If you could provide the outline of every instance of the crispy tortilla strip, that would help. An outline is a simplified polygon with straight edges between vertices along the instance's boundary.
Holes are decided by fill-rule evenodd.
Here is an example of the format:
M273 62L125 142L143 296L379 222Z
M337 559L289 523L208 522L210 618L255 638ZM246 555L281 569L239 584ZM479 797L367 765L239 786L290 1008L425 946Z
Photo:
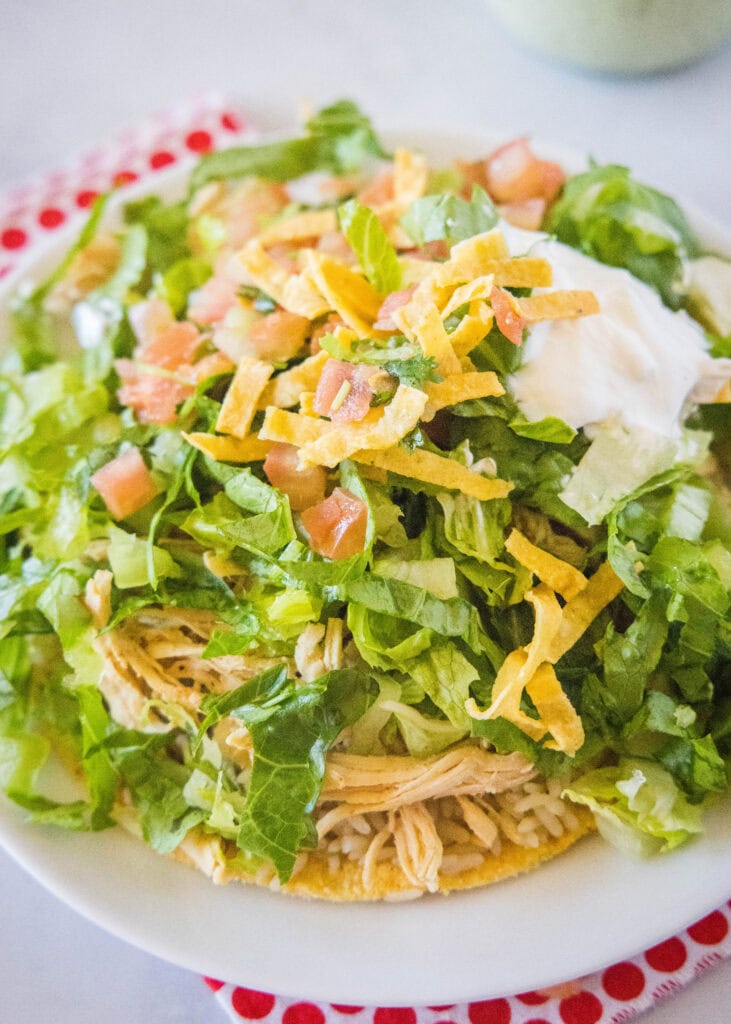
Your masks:
M399 384L391 403L379 409L371 410L361 422L344 424L315 441L302 444L300 452L300 461L307 465L321 465L332 468L361 449L380 450L392 448L418 424L427 402L427 395L419 389Z
M299 402L300 408L300 412L303 416L318 418L319 414L314 407L316 395L316 391L303 391L300 396Z
M384 470L450 490L458 490L482 500L506 497L513 487L513 483L499 479L491 479L474 472L456 461L419 449L410 452L403 447L396 447L386 451L356 451L351 457L356 462L380 468Z
M405 148L400 148L395 151L394 164L394 197L395 203L401 210L405 210L410 204L424 195L428 184L429 170L425 155Z
M520 315L529 323L535 323L540 321L567 318L577 318L594 314L600 312L599 304L595 294L591 291L567 290L561 290L516 300Z
M555 664L576 643L596 617L622 590L624 585L620 578L615 574L609 562L604 562L589 580L586 587L575 597L566 604L563 610L561 626L552 644L548 660Z
M294 367L281 373L268 383L260 395L258 402L258 409L265 409L269 406L276 406L280 408L292 407L298 404L303 391L313 391L316 387L325 363L330 357L326 351L322 350L315 355L307 358Z
M330 310L329 304L321 295L313 283L305 273L291 275L285 283L280 304L287 310L312 320L322 316Z
M489 299L495 282L493 275L483 275L455 289L446 305L441 312L443 320L461 306L479 299Z
M485 261L482 273L494 275L494 285L504 287L548 287L552 282L552 269L550 264L544 259L532 257L519 257L514 259Z
M492 329L494 320L491 308L486 302L478 302L475 312L470 305L470 311L462 320L458 326L449 336L453 348L458 357L462 358L474 349Z
M420 283L430 277L441 264L436 262L406 255L400 255L400 261L402 272L402 287L405 288Z
M337 218L336 211L332 209L311 211L300 213L279 221L268 228L258 236L260 242L265 246L282 242L293 242L319 237L329 232L337 230Z
M526 686L526 690L553 739L543 745L548 748L561 751L571 756L577 752L584 743L585 736L582 722L562 688L552 664L544 663L538 667Z
M215 427L218 432L242 439L248 434L252 421L259 404L259 400L274 370L273 365L251 357L245 356L240 360L223 402Z
M309 249L306 254L307 271L318 290L326 299L329 309L333 310L360 336L372 335L372 326L377 318L382 301L378 293L363 276L331 258Z
M462 280L473 279L480 276L484 273L481 269L485 262L491 260L502 260L509 259L510 254L502 230L495 228L462 241L452 247L449 261L443 267L448 267L452 270L458 270L463 275Z
M328 312L330 307L312 284L301 275L291 275L267 253L259 239L252 239L235 257L243 269L259 288L271 297L286 310L310 319L314 319Z
M263 423L259 431L259 437L265 441L291 444L299 446L317 441L324 437L335 429L334 425L327 421L304 415L290 412L274 407L269 407L266 411Z
M233 437L226 437L203 433L183 433L183 437L194 447L215 461L245 463L264 460L270 447L268 442L253 435L241 439Z
M427 383L424 389L428 397L428 402L422 418L426 421L432 419L436 412L443 408L457 404L463 401L501 395L505 393L495 373L488 371L482 372L475 371L453 375L438 383Z
M546 728L540 720L532 718L520 710L520 703L526 680L530 676L525 672L529 657L527 649L519 648L509 654L501 666L493 685L491 705L481 710L472 696L465 703L465 709L470 717L476 720L491 720L499 717L504 718L515 725L531 738L538 742L546 733Z
M521 564L532 572L542 581L568 601L577 596L587 585L587 579L578 569L535 545L517 529L513 529L507 539L505 545L507 551Z
M418 343L426 356L434 358L440 373L445 376L461 372L461 367L436 306L432 301L423 314L419 308L420 303L413 304L413 300L393 313L393 320L408 339Z

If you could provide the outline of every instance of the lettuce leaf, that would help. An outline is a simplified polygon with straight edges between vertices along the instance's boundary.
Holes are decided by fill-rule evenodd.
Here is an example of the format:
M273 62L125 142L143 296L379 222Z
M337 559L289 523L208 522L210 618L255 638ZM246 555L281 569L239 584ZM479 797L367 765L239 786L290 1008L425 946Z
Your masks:
M208 181L253 176L276 182L285 182L316 170L344 173L357 169L370 156L385 156L384 152L368 118L350 101L342 100L318 112L307 123L305 137L261 145L236 147L208 154L201 159L191 175L191 189L195 191Z
M356 199L351 199L338 208L338 217L340 228L358 258L368 280L380 294L386 295L399 289L401 282L401 268L396 251L375 213Z
M676 309L683 300L682 274L685 261L696 253L697 245L687 220L673 199L633 179L626 167L615 165L597 166L568 180L561 196L551 209L544 227L561 241L581 250L603 263L626 268L635 276L653 286L669 306Z
M368 674L350 668L329 672L314 683L292 689L292 694L269 709L250 703L238 709L237 713L247 725L253 742L254 760L237 842L246 853L266 858L273 863L282 882L291 876L298 851L304 847L315 848L317 835L312 816L324 775L326 754L343 729L363 716L377 693L376 684Z
M645 856L671 850L702 830L699 807L690 804L666 770L650 761L638 759L624 759L615 767L601 768L583 775L564 790L564 796L591 809L595 816L599 831L608 841L622 850L635 856Z
M470 202L450 193L429 195L414 201L401 219L401 226L419 248L431 241L444 240L450 245L490 230L499 222L498 214L490 198L481 187L474 185Z

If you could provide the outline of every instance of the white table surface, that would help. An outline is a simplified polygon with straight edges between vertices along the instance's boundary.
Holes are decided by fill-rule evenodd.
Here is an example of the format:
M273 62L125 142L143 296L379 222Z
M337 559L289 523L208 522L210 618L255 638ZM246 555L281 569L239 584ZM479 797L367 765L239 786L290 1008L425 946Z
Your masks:
M416 126L532 133L594 154L598 159L629 162L639 177L685 196L729 223L731 56L730 48L678 73L641 80L588 77L542 62L507 40L478 0L262 0L116 0L31 0L0 0L0 139L0 187L38 170L51 168L68 155L110 137L116 130L194 93L214 88L244 98L256 122L266 127L291 122L298 98L320 105L345 94L359 101L382 127ZM214 1023L223 1017L199 978L133 949L92 926L53 899L0 852L0 1022L10 1024L61 1024ZM725 1024L731 1017L731 963L716 969L650 1015L651 1024Z

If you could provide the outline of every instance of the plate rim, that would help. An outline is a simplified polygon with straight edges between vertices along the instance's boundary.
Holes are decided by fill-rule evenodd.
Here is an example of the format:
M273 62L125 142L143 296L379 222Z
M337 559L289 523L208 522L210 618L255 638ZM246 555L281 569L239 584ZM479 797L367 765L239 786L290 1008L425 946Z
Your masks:
M21 813L3 796L0 800L0 846L53 895L97 925L140 949L200 973L299 998L369 1005L409 1006L474 1001L511 995L589 973L648 948L720 905L731 893L731 858L722 856L731 846L731 817L725 800L709 814L719 831L662 859L646 880L644 866L634 867L595 837L584 838L570 850L530 873L483 888L445 896L428 896L411 903L337 904L309 901L243 885L217 890L207 878L159 855L118 828L105 833L65 835L21 822ZM611 866L617 877L642 876L649 894L661 891L660 876L684 874L672 866L692 861L724 868L716 889L679 893L675 909L648 920L625 908L641 928L633 942L609 929L602 954L585 947L567 969L554 956L546 965L533 959L547 948L527 938L523 948L531 964L493 977L482 975L473 950L461 949L465 960L459 969L446 970L420 929L413 930L408 922L439 921L442 937L460 943L454 908L467 909L472 929L477 927L475 903L489 910L511 901L505 894L515 890L537 901L538 918L532 922L544 941L551 933L539 916L558 910L548 882L570 873L591 891L590 861L599 869ZM272 911L282 935L295 923L322 953L344 953L319 930L327 924L340 937L338 918L354 921L376 937L387 922L376 953L359 940L349 954L350 966L313 974L311 966L297 971L297 958L267 959L272 937L265 929L262 949L250 951L246 965L209 947L187 949L191 922L178 906L181 929L168 936L133 920L125 904L99 897L93 867L96 856L104 859L122 851L121 864L132 864L183 898L202 897L234 892L234 901L265 916ZM383 132L384 139L465 155L483 153L501 140L492 132L411 129ZM79 212L63 229L30 250L0 284L0 322L14 288L37 268L59 258L85 217ZM114 195L107 214L111 219L123 204L140 196L175 191L196 161L188 158ZM677 199L694 228L712 249L731 255L731 229L681 198ZM586 166L586 157L575 150L534 140L535 150L573 170ZM408 971L394 972L393 955L410 955ZM486 935L486 961L500 953L498 945ZM261 140L281 138L288 132L262 133ZM408 942L418 938L419 964ZM88 859L83 878L72 870ZM361 973L353 977L360 956ZM375 979L381 963L386 973ZM511 953L513 964L521 958Z

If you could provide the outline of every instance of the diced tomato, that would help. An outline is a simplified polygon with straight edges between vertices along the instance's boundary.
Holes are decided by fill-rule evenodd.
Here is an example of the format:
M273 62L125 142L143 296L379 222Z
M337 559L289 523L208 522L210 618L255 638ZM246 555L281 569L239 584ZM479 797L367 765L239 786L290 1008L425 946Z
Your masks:
M399 291L392 292L384 301L378 311L378 317L374 325L377 330L388 331L397 330L397 326L392 319L392 314L409 302L415 291L417 286L415 285Z
M238 290L240 286L239 282L225 272L217 270L213 277L209 278L196 292L188 308L188 314L189 319L201 324L211 324L220 322L237 299Z
M155 365L170 370L174 370L183 365L191 363L201 340L200 331L190 322L174 322L156 334L152 339L137 355L141 362Z
M137 447L131 447L105 465L92 475L91 482L100 494L112 516L116 519L126 518L146 505L160 493L160 489L152 477Z
M497 326L503 335L515 345L521 345L523 332L527 321L520 314L515 306L513 297L502 288L494 287L491 293L491 303Z
M329 498L302 512L302 523L310 538L310 545L315 552L332 559L344 559L362 552L365 546L368 515L367 507L365 503L346 489L336 488Z
M331 334L339 326L346 326L343 320L336 314L330 313L324 322L314 329L310 338L310 351L312 355L316 355L321 349L320 340L327 334Z
M170 307L164 302L159 299L149 299L134 304L129 308L128 317L138 343L143 348L149 344L160 332L174 323L174 318Z
M487 158L487 180L488 190L493 199L500 203L520 203L531 198L542 198L550 203L555 197L566 179L563 170L556 162L538 160L524 137L502 146Z
M170 378L142 372L141 368L133 360L115 360L115 368L123 383L118 392L118 398L121 404L133 410L139 421L145 423L168 424L175 420L177 406L194 392L193 386Z
M316 389L313 408L320 415L330 417L333 422L349 422L362 420L370 409L374 391L369 380L379 368L354 364L335 359L328 359L324 366Z
M297 447L282 443L273 443L267 454L263 468L270 483L288 497L293 510L302 511L322 501L324 497L327 478L326 470L321 466L300 468Z
M288 361L296 356L304 344L309 328L309 319L284 310L280 310L265 316L258 320L248 329L247 338L255 346L257 353L262 359L272 361Z
M461 192L463 197L468 200L471 199L473 188L476 185L486 191L488 191L487 173L487 162L484 158L473 162L461 161L456 161L455 166L458 172L462 175L463 181Z
M382 205L394 199L394 175L392 170L385 170L378 175L358 194L358 199L365 205L370 207Z
M536 197L519 202L503 204L498 207L500 215L508 222L514 226L528 230L536 230L540 229L545 213L547 204L545 198Z

